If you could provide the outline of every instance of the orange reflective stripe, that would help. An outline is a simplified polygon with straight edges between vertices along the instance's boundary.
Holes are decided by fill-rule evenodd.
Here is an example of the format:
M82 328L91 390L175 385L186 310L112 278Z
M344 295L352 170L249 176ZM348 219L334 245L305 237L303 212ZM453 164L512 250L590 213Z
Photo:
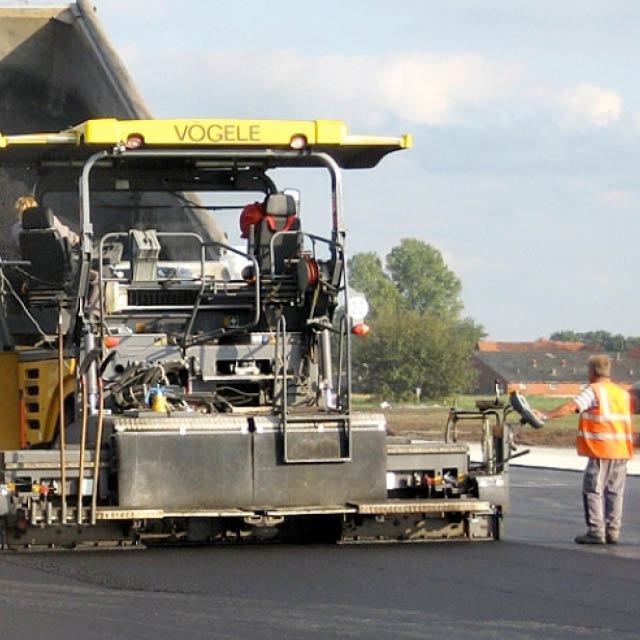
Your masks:
M633 428L631 418L631 410L630 397L627 392L611 382L593 383L592 387L598 400L598 407L581 413L577 438L578 454L596 458L615 459L627 459L633 456Z

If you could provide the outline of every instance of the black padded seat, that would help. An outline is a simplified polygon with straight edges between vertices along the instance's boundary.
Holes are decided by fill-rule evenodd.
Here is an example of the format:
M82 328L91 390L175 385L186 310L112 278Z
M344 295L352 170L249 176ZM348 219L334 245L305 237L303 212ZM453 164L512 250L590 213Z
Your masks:
M62 286L69 277L71 267L69 246L66 238L62 238L58 231L54 226L54 216L50 209L42 207L32 207L24 211L22 221L22 229L19 238L21 253L23 258L30 261L31 265L27 269L29 274L46 286Z
M278 231L299 231L301 227L294 198L290 195L282 193L277 193L268 196L265 202L265 215L256 227L255 239L256 255L263 273L269 273L271 269L271 259L270 252L271 240ZM298 237L294 234L281 234L274 241L274 272L279 274L283 273L285 260L294 258L298 250Z

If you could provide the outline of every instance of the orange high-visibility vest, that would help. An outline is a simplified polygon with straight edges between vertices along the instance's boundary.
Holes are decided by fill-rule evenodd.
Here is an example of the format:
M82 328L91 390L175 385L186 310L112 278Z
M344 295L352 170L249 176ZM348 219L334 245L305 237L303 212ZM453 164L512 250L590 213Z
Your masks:
M598 406L580 414L577 438L577 450L579 455L607 459L630 459L633 455L633 429L631 417L631 403L629 394L617 385L611 382L598 382L591 385L598 400Z

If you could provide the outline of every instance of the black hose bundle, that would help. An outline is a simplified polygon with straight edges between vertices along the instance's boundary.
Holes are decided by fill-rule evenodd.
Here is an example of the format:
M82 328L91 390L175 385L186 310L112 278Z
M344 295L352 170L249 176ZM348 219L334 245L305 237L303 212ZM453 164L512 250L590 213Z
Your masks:
M151 363L140 363L131 365L113 380L109 386L113 400L117 407L122 410L131 409L144 409L149 407L149 394L154 387L170 384L170 379L179 377L180 371L186 368L184 362L178 362Z

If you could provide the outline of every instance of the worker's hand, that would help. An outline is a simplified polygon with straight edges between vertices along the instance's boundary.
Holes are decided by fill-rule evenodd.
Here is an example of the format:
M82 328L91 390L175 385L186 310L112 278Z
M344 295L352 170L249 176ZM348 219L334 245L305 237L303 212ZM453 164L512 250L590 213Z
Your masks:
M547 414L539 410L535 409L531 409L531 412L539 419L545 422L548 418Z

